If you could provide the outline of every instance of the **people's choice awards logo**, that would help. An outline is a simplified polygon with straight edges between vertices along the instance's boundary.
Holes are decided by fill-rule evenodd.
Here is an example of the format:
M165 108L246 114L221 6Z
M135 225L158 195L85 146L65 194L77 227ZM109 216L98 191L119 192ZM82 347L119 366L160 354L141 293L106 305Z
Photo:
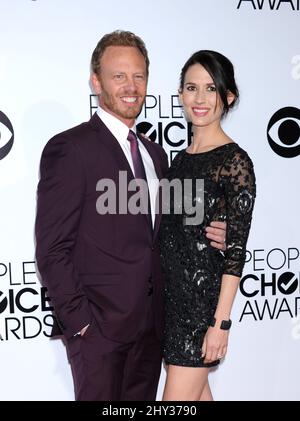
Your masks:
M268 9L272 10L277 11L283 6L282 8L287 8L292 11L299 11L300 7L299 0L239 0L237 7L237 9L240 9L242 5L243 6L248 5L246 6L252 7L253 10L257 10L259 11L264 9Z
M0 110L0 160L6 157L10 151L13 145L14 139L14 132L13 127L10 121L6 115L2 112Z
M142 122L137 124L137 130L142 133L146 135L152 142L155 142L157 138L157 132L151 123L147 122Z
M276 320L279 318L297 318L299 314L300 298L300 275L299 271L300 251L297 247L290 247L286 249L274 248L270 250L262 249L247 250L247 256L246 260L250 272L243 276L239 286L241 294L245 297L245 302L240 317L239 321L246 320L260 321L265 319ZM300 334L300 330L298 324L294 329L294 335Z
M287 158L294 158L300 154L300 109L293 107L286 107L277 111L270 119L267 129L267 135L269 144L273 151L280 156Z
M4 262L0 260L0 346L2 341L24 340L33 339L39 336L43 336L50 337L54 321L53 308L47 293L47 288L41 286L36 274L35 261L9 262Z

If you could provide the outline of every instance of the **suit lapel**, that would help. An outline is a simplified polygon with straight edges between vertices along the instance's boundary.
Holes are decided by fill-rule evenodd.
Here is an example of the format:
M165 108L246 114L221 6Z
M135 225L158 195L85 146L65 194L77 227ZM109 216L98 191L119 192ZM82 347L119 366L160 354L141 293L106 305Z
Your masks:
M94 130L99 131L99 139L104 146L111 151L115 159L116 159L119 171L127 171L128 178L128 182L134 178L131 168L125 155L118 141L117 140L106 126L101 120L96 112L92 117L90 121L91 126Z
M119 171L126 171L128 184L132 180L134 180L134 175L126 157L118 141L117 140L95 112L91 119L90 123L93 129L99 132L99 139L104 146L109 150L110 150L114 157ZM147 225L150 237L152 242L152 230L149 226L148 219L147 215L141 215L143 219ZM128 199L135 193L133 192L128 192ZM149 151L150 156L152 157L152 155ZM145 141L142 143L145 144Z
M101 120L96 112L90 120L90 124L93 130L99 131L99 138L104 146L111 151L116 160L117 166L118 164L119 171L127 171L128 178L128 182L134 179L134 175L129 164L127 159L119 143L117 140L106 126ZM162 172L160 156L156 152L151 142L140 133L136 133L148 152L153 162L156 174L160 181L163 175ZM153 243L155 239L159 228L161 218L161 214L160 213L156 214L154 227L153 234ZM149 225L146 217L145 219L148 225Z

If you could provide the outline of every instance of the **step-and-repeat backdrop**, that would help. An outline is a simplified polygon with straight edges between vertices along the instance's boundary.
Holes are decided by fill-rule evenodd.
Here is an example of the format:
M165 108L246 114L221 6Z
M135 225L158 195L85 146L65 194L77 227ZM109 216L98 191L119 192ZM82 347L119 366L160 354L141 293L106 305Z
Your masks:
M49 138L58 132L88 120L97 106L89 85L89 65L91 54L97 42L106 33L118 29L132 30L143 38L148 48L151 64L147 99L139 120L140 127L151 139L164 147L171 159L181 148L185 148L190 140L190 133L178 104L177 90L181 66L192 53L200 49L212 49L223 53L233 61L241 94L240 105L224 122L224 127L230 136L249 152L256 169L258 194L251 233L248 244L247 262L232 314L233 323L228 354L223 362L209 377L215 400L299 400L300 302L299 203L300 107L300 1L258 0L157 0L146 2L134 0L108 2L99 0L0 0L0 294L0 400L74 400L72 378L63 342L49 338L52 322L51 303L37 277L34 259L34 227L39 161L42 150ZM165 373L163 368L157 398L161 399Z

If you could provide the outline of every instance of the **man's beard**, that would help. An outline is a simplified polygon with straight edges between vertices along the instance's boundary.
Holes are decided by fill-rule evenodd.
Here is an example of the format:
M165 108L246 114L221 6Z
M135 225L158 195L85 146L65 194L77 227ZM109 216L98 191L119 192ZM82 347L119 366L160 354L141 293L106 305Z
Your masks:
M124 102L124 108L123 108L121 103L116 100L113 96L109 95L104 91L102 91L101 97L102 101L100 103L102 102L105 108L107 109L117 116L118 116L124 119L136 119L141 112L144 101L142 103L138 102L135 107L130 107L126 108L126 104ZM130 97L130 94L126 95Z

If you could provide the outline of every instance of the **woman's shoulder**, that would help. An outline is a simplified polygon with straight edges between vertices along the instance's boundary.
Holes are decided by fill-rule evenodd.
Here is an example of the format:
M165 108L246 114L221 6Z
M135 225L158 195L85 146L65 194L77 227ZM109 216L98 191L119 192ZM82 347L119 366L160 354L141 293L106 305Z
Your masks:
M177 152L175 156L172 156L171 166L175 166L179 164L182 160L185 154L185 150L183 149Z
M246 150L241 147L238 143L234 142L231 143L227 145L230 147L227 148L226 155L225 163L230 164L240 165L242 164L247 165L245 164L252 166L253 168L253 163L251 158Z

